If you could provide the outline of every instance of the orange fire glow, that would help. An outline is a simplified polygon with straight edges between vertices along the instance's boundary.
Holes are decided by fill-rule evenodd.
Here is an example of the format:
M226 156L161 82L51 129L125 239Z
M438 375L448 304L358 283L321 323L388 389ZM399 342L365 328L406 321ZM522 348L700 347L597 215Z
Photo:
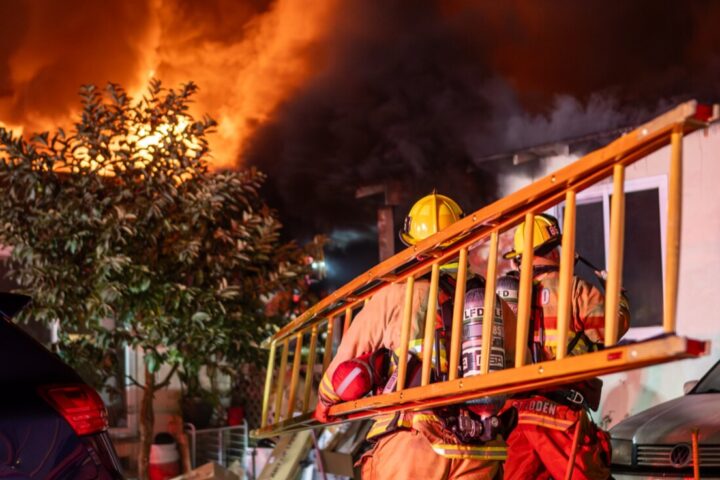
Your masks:
M275 109L309 78L317 61L317 47L323 40L329 20L337 5L337 0L302 2L294 0L277 0L269 10L256 16L244 25L242 34L236 41L230 42L223 38L215 39L201 36L207 31L186 31L179 35L163 33L163 26L171 23L175 14L171 4L160 6L156 12L158 17L156 43L148 52L149 73L154 74L170 86L191 79L201 87L197 100L196 114L208 113L218 121L218 130L211 140L214 167L226 167L234 165L253 131L270 117Z
M138 25L138 32L121 32L130 38L130 47L118 54L115 64L106 59L115 52L97 49L83 53L89 57L97 56L96 70L86 70L94 58L74 59L73 45L47 48L53 41L52 36L68 36L63 26L49 25L53 13L39 10L29 15L28 37L11 58L12 94L0 99L0 125L25 133L68 126L78 109L77 91L82 83L102 84L109 80L123 84L134 97L141 96L151 76L160 79L165 87L177 87L182 83L193 81L200 87L192 109L195 116L210 115L218 121L218 131L210 137L213 168L236 166L252 133L272 116L277 107L307 81L322 63L322 46L339 0L275 0L264 10L251 2L237 2L233 0L219 0L210 6L166 0L149 0L142 14L143 25ZM62 62L69 64L51 80L43 76L43 72L52 71ZM121 4L116 16L140 17ZM115 31L103 35L102 27L88 27L97 29L91 35L111 37ZM46 104L35 100L39 94L48 98ZM100 11L92 11L87 16L98 16ZM108 46L113 40L103 39Z

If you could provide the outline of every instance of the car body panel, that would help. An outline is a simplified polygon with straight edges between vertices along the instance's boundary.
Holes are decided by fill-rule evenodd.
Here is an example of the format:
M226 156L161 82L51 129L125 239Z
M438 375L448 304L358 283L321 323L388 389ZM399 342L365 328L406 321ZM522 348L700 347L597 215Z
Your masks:
M630 474L616 473L618 472L613 471L613 479L618 480L686 480L689 478L693 478L692 473L688 474L672 475L649 475L644 473ZM711 480L720 479L720 476L704 474L700 477L704 480Z
M639 445L646 444L655 445L659 444L672 445L683 442L690 442L692 437L692 430L698 427L700 443L720 444L720 394L714 393L706 394L691 394L668 401L632 416L624 420L611 429L611 437L630 440Z
M617 479L676 479L693 478L692 447L694 430L698 433L698 449L701 478L709 478L720 479L720 390L718 386L720 375L720 362L717 362L689 393L681 397L665 402L625 419L610 430L611 437L613 441L613 476Z
M38 389L52 385L77 385L85 383L75 371L11 321L10 317L19 311L29 299L25 297L0 292L0 393L0 478L56 480L75 479L123 479L120 464L107 432L103 431L81 436L77 435L65 418L40 395Z

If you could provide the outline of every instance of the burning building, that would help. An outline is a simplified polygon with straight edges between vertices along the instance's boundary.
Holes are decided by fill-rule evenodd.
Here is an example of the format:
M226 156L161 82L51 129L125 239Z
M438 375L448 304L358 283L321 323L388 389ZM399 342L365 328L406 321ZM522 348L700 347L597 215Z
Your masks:
M0 25L0 125L30 132L72 123L80 84L118 82L139 96L149 78L156 77L171 86L191 80L201 86L195 113L208 113L220 122L212 145L216 169L254 165L270 174L266 193L294 237L337 231L351 242L372 237L375 214L373 201L355 199L358 187L401 179L406 196L397 202L396 223L415 198L434 189L454 195L468 211L500 197L574 157L566 139L637 124L683 97L717 97L720 68L720 30L714 27L720 6L707 0L681 6L646 0L609 7L605 1L565 2L552 6L522 1L480 4L464 0L385 1L215 0L200 3L189 0L145 0L97 2L37 0L3 4ZM689 166L685 257L680 323L681 333L698 335L712 303L694 301L693 292L712 302L710 267L718 263L715 255L707 255L707 231L698 215L716 216L717 197L707 179L718 177L709 156L719 138L715 127L686 138ZM648 215L637 226L635 247L646 277L630 281L642 326L633 335L652 334L658 306L654 281L662 272L663 229ZM619 377L610 385L616 403L606 402L605 414L615 420L648 404L680 392L659 388L659 380L678 366L645 371L644 378ZM641 211L663 208L663 161L660 153L632 168L627 179ZM596 219L583 230L604 239L608 192L600 188L586 195L580 206ZM604 245L588 239L586 249L598 264L604 263ZM644 391L629 388L642 382ZM494 155L512 150L517 155Z

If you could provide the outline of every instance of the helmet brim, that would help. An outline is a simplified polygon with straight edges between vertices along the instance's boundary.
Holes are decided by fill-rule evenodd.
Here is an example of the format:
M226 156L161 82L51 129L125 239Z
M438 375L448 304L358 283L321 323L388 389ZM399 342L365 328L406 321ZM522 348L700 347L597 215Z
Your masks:
M519 255L514 249L510 251L503 254L503 258L506 259L511 259L515 258L519 256Z
M403 231L400 231L399 234L400 240L407 246L411 246L416 244L417 242L415 238Z

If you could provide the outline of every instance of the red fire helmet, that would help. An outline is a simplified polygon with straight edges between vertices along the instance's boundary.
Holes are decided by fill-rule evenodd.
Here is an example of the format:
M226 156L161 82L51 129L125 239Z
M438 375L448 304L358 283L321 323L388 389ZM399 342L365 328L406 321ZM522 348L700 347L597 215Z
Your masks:
M354 400L362 397L366 395L375 387L380 387L386 378L388 365L388 356L384 349L379 351L365 354L359 357L340 363L334 373L332 379L332 384L336 394L344 401Z

